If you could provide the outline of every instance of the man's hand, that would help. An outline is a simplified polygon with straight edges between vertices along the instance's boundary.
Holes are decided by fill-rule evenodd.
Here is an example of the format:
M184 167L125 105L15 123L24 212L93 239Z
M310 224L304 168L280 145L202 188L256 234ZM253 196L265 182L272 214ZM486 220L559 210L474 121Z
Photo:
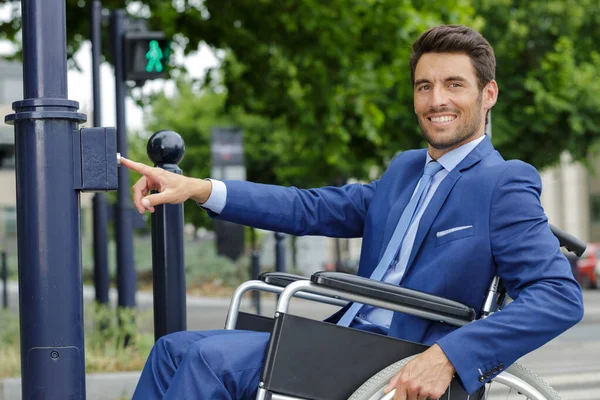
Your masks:
M133 186L133 201L135 206L142 215L147 209L151 212L155 211L154 207L165 203L172 204L182 203L190 198L200 203L206 202L212 190L212 185L210 181L186 177L182 175L166 171L160 168L152 167L121 157L121 164L130 169L143 175ZM148 195L151 190L159 191L159 193Z
M439 399L446 391L452 380L455 370L453 366L439 346L436 344L406 364L396 376L391 379L388 385L385 389L385 394L396 388L394 400L414 400Z

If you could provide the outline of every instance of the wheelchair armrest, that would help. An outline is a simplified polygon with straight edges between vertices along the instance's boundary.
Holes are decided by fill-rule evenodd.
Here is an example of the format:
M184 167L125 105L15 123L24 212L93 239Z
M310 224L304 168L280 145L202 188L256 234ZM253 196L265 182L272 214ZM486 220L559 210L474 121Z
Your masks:
M368 297L379 300L446 315L465 320L472 321L476 318L476 312L471 308L458 302L410 289L345 273L325 271L314 273L310 278L312 283L330 288Z
M259 280L260 280L267 284L276 286L281 287L286 287L290 284L299 280L307 280L307 277L291 274L279 272L266 272L259 275Z

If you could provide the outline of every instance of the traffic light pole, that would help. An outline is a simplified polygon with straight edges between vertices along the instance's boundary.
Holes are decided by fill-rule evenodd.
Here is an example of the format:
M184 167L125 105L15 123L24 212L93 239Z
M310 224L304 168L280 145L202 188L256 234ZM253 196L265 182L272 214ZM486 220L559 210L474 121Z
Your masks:
M86 120L85 115L78 112L79 103L67 99L66 15L65 0L22 0L23 73L24 99L13 103L14 113L4 119L14 125L15 130L19 281L19 298L22 399L85 399L84 329L80 231L80 192L83 170L81 148L73 145L81 138L78 125Z
M117 274L118 306L125 308L135 308L136 277L133 254L133 207L131 203L129 173L126 168L120 168L118 174L118 197L115 215L115 233L117 248ZM125 81L123 41L125 33L125 11L121 9L111 11L111 36L115 69L116 115L117 139L117 150L123 157L127 158L127 143L125 107L126 85Z
M93 197L93 242L94 254L94 276L95 298L98 304L109 304L109 285L110 281L108 265L108 226L107 222L108 218L108 201L105 194L98 192ZM94 0L91 5L91 29L90 33L92 46L92 76L93 98L93 126L98 127L102 126L101 118L102 114L100 84L101 33L101 19L102 5L100 0Z

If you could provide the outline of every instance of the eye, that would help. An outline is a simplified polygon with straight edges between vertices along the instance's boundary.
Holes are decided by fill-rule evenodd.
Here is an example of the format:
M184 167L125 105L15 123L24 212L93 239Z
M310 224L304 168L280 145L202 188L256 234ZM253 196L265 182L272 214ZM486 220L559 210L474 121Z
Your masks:
M449 86L452 88L457 88L462 87L462 84L457 82L453 82L452 84L451 82Z
M423 91L428 90L432 87L429 85L422 85L417 88L418 91Z

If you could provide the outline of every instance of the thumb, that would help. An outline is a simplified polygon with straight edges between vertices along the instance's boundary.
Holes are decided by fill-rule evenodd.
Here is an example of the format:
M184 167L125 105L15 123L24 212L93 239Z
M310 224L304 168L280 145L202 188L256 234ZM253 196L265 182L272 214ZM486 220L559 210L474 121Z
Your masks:
M396 387L397 382L399 378L399 374L397 374L392 378L391 378L388 384L384 389L384 393L386 394Z
M154 212L154 206L162 205L169 202L168 197L168 191L152 194L142 199L141 202L144 207Z

